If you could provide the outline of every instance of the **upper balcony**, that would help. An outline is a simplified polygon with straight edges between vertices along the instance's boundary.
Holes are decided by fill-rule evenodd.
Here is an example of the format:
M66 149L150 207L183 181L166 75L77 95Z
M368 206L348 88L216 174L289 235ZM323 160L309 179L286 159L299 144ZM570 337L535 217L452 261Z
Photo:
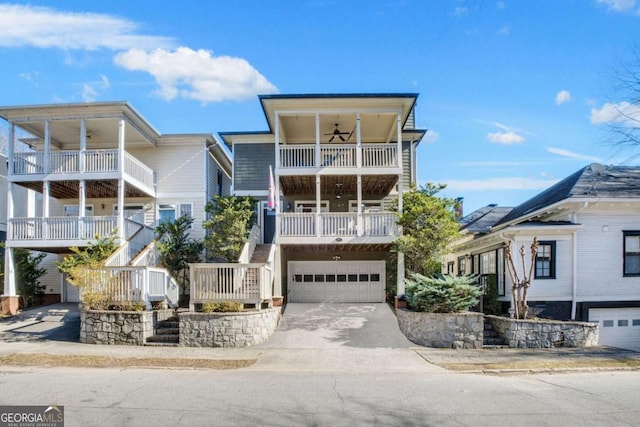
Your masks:
M46 179L53 182L57 181L88 180L116 180L121 177L139 191L147 195L154 195L154 171L139 160L126 152L121 152L116 148L111 149L75 150L52 151L48 153L44 151L34 151L16 152L11 160L12 164L10 177L11 181L27 183Z

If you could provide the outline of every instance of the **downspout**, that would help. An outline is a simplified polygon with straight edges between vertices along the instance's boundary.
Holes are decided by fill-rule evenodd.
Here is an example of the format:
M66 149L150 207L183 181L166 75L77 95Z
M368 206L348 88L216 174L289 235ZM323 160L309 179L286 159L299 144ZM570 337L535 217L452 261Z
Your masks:
M577 293L578 281L577 276L578 272L577 257L577 230L572 233L572 258L573 256L572 263L573 266L572 271L572 298L571 317L572 321L576 319L577 303ZM577 213L582 210L589 206L589 202L585 202L582 207L573 212L571 220L575 225L577 218Z

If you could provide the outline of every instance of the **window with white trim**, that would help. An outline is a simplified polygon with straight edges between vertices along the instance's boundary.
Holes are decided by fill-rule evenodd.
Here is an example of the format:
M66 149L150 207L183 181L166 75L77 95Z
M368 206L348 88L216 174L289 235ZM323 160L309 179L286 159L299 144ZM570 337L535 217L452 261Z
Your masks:
M186 216L193 219L193 203L179 203L177 204L160 204L158 211L158 223L163 223L175 221L178 217Z
M624 276L640 276L640 231L623 231L623 235L624 239L623 244L624 257L623 260Z

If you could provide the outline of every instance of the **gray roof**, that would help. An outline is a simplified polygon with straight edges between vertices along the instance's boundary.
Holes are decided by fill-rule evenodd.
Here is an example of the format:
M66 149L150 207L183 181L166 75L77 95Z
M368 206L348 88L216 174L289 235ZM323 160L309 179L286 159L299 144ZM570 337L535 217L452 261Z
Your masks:
M514 208L495 225L505 224L559 202L566 199L605 198L640 198L640 166L607 166L604 173L594 172L591 166L586 166L535 196Z
M499 207L493 204L485 206L460 219L461 230L467 230L473 233L485 233L489 231L491 227L497 223L514 208L507 207Z

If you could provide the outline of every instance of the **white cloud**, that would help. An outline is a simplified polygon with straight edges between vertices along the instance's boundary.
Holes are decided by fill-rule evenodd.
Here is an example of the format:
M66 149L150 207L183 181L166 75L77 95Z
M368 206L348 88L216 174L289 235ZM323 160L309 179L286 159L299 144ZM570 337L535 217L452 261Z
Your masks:
M487 136L487 140L493 143L501 144L506 145L512 145L519 144L525 141L524 137L512 131L501 132L489 133Z
M263 76L245 60L241 58L226 56L215 56L209 51L203 49L195 51L186 47L181 47L174 51L159 49L148 52L141 49L133 49L116 55L114 59L117 65L129 70L135 70L147 72L153 76L160 87L157 93L163 98L169 100L179 97L207 102L242 99L255 96L260 93L275 93L278 89Z
M454 16L459 17L468 13L468 8L464 7L456 7L454 11Z
M28 81L32 81L33 80L39 76L39 73L36 71L32 71L34 72L24 72L19 74L19 77L23 79Z
M605 5L609 11L618 12L626 12L634 10L636 1L634 0L596 0L597 4Z
M81 96L84 102L92 102L96 100L96 96L99 94L98 90L104 90L110 87L110 82L108 78L104 75L100 75L100 80L95 82L87 82L82 85L82 92Z
M557 93L555 98L555 102L557 105L561 105L571 100L571 95L569 91L565 90L562 90Z
M626 126L638 126L640 123L640 105L635 105L625 101L616 104L606 103L599 109L593 108L591 111L591 115L590 119L592 124L608 124L617 123Z
M434 130L429 130L424 136L422 141L426 143L434 143L438 140L439 136L438 132Z
M601 159L596 157L577 153L564 149L552 147L546 147L546 151L560 156L577 160L586 161L601 162Z
M505 25L496 31L496 35L507 35L510 33L510 29L509 25Z
M503 177L497 178L471 180L466 180L446 179L441 181L447 185L447 190L468 191L493 191L516 190L535 190L544 189L549 187L557 182L557 180L549 179L535 179L523 177Z
M61 12L51 8L26 5L1 4L0 9L0 46L9 47L31 46L41 48L52 48L94 50L100 49L123 50L135 47L140 48L146 48L169 47L173 44L170 38L135 34L139 26L135 23L122 18L106 14L88 13Z

